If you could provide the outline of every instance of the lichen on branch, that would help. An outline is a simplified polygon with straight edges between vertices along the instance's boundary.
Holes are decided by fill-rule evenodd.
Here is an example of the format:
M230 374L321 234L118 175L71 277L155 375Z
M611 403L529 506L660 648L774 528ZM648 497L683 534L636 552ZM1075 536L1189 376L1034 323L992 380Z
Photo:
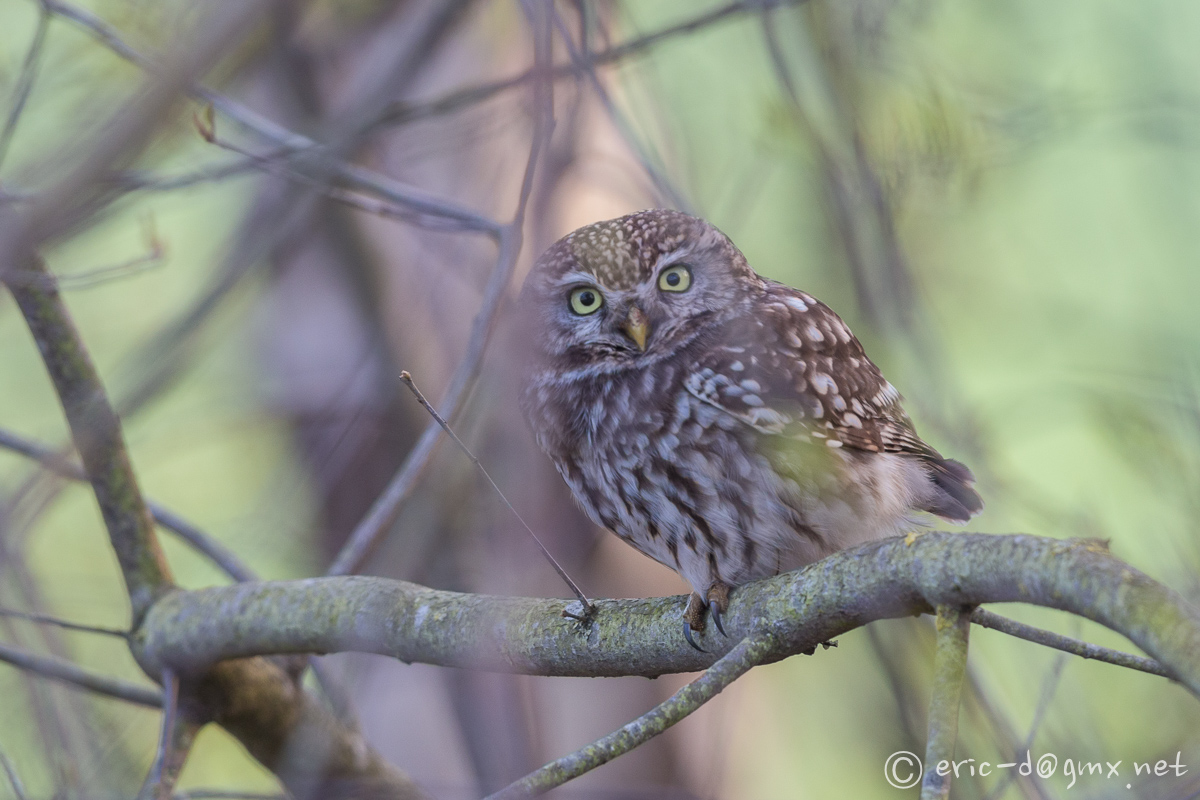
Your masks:
M931 612L938 605L964 606L992 602L1022 602L1065 610L1093 620L1123 634L1165 666L1195 693L1200 694L1200 615L1184 598L1091 543L1020 535L929 533L911 541L888 539L836 554L805 568L737 588L725 618L729 640L710 630L704 637L705 654L688 648L678 630L685 597L598 601L594 622L585 627L562 615L569 601L459 594L381 578L347 577L235 585L172 594L155 605L138 634L146 659L181 670L198 670L217 659L279 653L361 651L384 654L408 661L527 674L577 676L656 675L704 670L745 636L769 633L776 644L765 662L803 652L870 621Z

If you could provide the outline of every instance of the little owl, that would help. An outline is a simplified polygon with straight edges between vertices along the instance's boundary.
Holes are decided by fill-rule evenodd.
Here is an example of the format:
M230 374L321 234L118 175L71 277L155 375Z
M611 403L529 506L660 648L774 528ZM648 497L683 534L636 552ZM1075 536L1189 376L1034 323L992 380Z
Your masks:
M684 636L703 630L707 610L719 629L731 587L809 563L829 553L863 541L902 533L920 523L913 512L928 512L952 522L966 522L983 507L970 470L922 441L900 403L900 397L837 314L808 294L758 276L727 237L705 221L674 211L650 210L583 227L557 242L535 263L523 293L524 314L533 327L533 354L521 404L541 449L548 453L586 515L642 552L678 572L695 589L685 614Z

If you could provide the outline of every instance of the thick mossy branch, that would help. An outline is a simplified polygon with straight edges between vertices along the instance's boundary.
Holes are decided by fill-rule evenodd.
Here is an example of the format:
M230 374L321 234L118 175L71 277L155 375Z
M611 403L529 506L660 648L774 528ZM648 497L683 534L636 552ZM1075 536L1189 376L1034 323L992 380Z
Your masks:
M207 672L191 687L195 701L214 714L213 719L245 745L251 755L283 780L291 796L299 798L395 798L399 800L417 800L426 797L409 778L383 760L358 732L347 728L328 710L289 678L283 671L261 658L223 662Z
M138 634L145 658L183 670L200 670L217 659L276 653L363 651L391 655L406 661L530 674L587 676L656 675L705 669L739 640L751 634L770 634L776 645L767 662L802 652L870 621L929 612L939 605L969 605L988 602L1024 602L1065 610L1096 621L1127 636L1200 695L1200 614L1177 594L1090 543L1024 536L930 533L911 541L889 539L835 554L806 568L736 589L724 621L729 640L709 630L702 654L686 646L678 630L685 597L598 602L594 622L584 627L562 615L568 601L458 594L380 578L348 577L238 585L176 593L157 602Z
M262 658L225 661L197 674L193 672L185 701L191 705L193 719L216 721L232 733L298 797L349 798L371 797L420 798L424 796L411 780L379 758L356 731L347 728L299 688L285 672ZM153 519L139 491L117 417L83 343L55 287L54 280L39 259L34 258L5 278L31 330L64 408L72 436L97 499L130 596L135 631L155 602L177 591L155 535ZM161 693L131 689L112 681L17 653L6 653L4 659L76 685L145 704L161 703ZM130 651L153 679L163 674L157 662L145 660L139 637L130 637Z
M52 277L40 258L32 257L5 279L33 335L64 409L73 440L95 494L130 596L135 627L156 597L172 587L171 572L155 536L153 519L142 497L126 449L119 420L104 391L101 380L62 301Z

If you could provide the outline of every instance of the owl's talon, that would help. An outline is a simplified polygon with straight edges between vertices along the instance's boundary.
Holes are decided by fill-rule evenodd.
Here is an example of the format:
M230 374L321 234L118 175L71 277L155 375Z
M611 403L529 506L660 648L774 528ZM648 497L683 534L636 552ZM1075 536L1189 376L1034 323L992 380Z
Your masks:
M708 606L709 613L715 625L716 629L720 632L722 636L728 637L723 626L722 617L722 610L720 605L715 599L709 601Z
M698 593L692 593L683 615L685 640L691 647L700 652L707 652L697 644L694 638L694 633L703 633L705 629L705 617L706 605L704 600Z
M717 579L708 589L706 593L706 605L708 612L711 616L717 629L722 635L727 637L723 624L723 614L728 606L731 589L729 585Z

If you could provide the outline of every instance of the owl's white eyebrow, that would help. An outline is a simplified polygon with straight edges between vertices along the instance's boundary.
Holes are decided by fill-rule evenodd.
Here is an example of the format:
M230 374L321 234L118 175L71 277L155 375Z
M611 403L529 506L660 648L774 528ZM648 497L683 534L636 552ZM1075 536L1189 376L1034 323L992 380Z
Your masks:
M684 245L659 257L655 264L655 273L684 260L695 252L695 248L689 245Z
M565 287L582 283L593 285L599 288L603 291L609 291L608 287L604 286L597 278L594 274L580 271L570 271L561 276L556 282L556 286Z

